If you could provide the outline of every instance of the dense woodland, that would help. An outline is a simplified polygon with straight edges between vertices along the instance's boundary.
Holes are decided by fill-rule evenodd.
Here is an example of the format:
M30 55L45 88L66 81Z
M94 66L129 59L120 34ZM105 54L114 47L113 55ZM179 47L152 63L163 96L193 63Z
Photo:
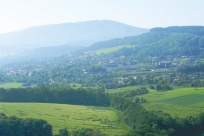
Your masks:
M99 90L94 89L90 90L82 88L77 89L60 87L53 87L39 86L41 87L27 88L18 88L6 89L0 88L0 102L33 102L50 103L54 103L82 105L91 105L108 106L109 104L109 100L104 91L105 90L97 89Z
M3 136L46 136L52 136L52 127L51 125L47 123L47 121L36 119L21 119L14 116L7 116L3 113L0 113L0 134Z

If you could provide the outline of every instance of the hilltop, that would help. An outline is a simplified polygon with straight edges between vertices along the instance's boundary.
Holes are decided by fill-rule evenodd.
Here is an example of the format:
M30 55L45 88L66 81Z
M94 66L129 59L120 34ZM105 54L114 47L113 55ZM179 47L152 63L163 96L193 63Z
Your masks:
M117 22L108 20L95 20L93 21L80 22L72 23L54 24L50 25L37 26L18 31L9 33L1 34L0 37L0 45L1 49L0 53L15 53L20 52L23 50L31 49L40 47L57 46L61 45L78 46L88 46L96 42L115 38L120 38L128 36L137 35L150 31L147 29L145 29L127 25L122 23Z

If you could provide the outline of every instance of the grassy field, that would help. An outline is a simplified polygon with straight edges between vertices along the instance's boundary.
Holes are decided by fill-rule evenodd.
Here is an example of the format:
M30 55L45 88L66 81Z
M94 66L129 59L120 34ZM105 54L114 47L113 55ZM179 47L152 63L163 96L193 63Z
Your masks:
M163 102L169 104L183 106L188 106L196 104L204 101L204 95L194 94L189 94L187 95L181 96L173 98L168 99L161 102Z
M134 86L129 86L120 88L112 89L106 89L106 92L109 93L114 93L123 92L127 91L134 90L138 89L142 87L147 87L145 88L149 89L149 85L136 85Z
M11 82L13 83L8 83L0 84L0 88L5 88L6 89L13 88L17 88L22 87L22 83Z
M66 127L69 131L72 131L76 129L89 127L87 128L96 128L109 135L113 135L117 134L119 135L127 133L130 129L130 128L125 125L124 122L123 114L120 112L109 107L105 107L83 106L71 105L61 104L57 104L35 103L1 103L0 106L0 112L2 112L9 116L12 115L23 118L34 118L47 120L49 124L53 125L53 134L57 134L59 129Z
M142 97L148 101L141 106L145 107L148 110L161 110L170 114L174 117L174 116L185 117L191 115L196 115L200 113L200 112L204 112L204 88L178 88L173 90L164 92L152 91L150 91L150 93L138 96L139 98Z
M114 52L121 49L125 47L126 48L130 48L135 46L132 45L121 45L123 46L119 46L110 48L106 48L95 51L95 54L100 55L102 54L100 53L107 54L113 52Z

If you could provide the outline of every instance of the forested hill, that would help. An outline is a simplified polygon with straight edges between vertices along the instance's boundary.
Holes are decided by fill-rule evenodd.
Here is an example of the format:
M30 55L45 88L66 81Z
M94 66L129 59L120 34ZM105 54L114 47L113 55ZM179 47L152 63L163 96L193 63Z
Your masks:
M128 36L138 35L149 31L150 30L127 25L122 23L109 20L94 20L92 21L81 22L71 23L55 24L49 25L37 26L14 32L4 34L0 34L0 47L11 47L9 46L15 47L28 48L45 47L49 46L68 45L77 46L88 46L94 43L95 42L106 40L114 38L120 38Z
M116 52L116 53L121 55L121 54L125 55L126 54L131 55L132 54L142 56L149 56L147 55L154 56L170 55L175 56L186 56L201 55L203 54L204 44L204 27L202 26L182 26L180 27L176 26L172 26L174 27L160 28L154 28L150 30L150 32L137 36L133 36L129 37L114 39L106 41L99 42L94 44L90 46L85 50L89 51L98 50L98 49L107 48L124 45L135 45L135 47L130 49L128 49L128 54L127 52L127 48L126 50L122 49Z
M202 26L179 26L181 27L177 26L172 26L174 27L161 28L157 27L159 28L153 28L149 31L151 32L166 33L186 33L200 35L200 36L204 35L204 27Z

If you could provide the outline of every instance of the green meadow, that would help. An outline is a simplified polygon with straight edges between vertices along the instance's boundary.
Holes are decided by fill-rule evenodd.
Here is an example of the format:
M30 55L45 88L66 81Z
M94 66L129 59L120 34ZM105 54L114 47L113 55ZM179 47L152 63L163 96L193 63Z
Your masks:
M204 112L204 88L178 88L173 90L161 92L156 91L151 91L147 94L141 95L137 97L143 97L147 102L141 105L148 110L158 110L163 111L170 114L174 117L175 116L184 117L188 116L193 115L193 116L199 114L200 112Z
M106 48L95 51L95 54L100 55L103 53L103 54L107 54L113 52L114 52L123 48L131 48L135 46L133 45L121 45L123 46L118 46L110 48Z
M22 87L22 83L13 82L11 83L6 83L0 84L0 88L5 88L6 89L13 88L17 88Z
M53 125L53 133L56 134L58 133L59 129L64 128L66 127L70 132L76 129L83 128L92 128L99 129L104 133L108 134L109 135L118 135L125 134L131 129L124 124L124 118L122 113L109 107L84 106L73 105L61 104L36 103L1 103L0 106L0 112L2 112L9 116L14 115L21 118L33 118L47 120L49 124Z

